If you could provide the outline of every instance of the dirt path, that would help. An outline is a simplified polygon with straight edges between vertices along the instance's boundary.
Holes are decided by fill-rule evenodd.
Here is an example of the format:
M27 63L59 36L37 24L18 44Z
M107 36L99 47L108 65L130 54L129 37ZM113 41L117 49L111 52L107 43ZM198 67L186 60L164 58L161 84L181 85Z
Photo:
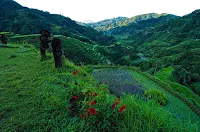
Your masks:
M127 93L136 94L143 94L144 90L144 88L140 85L138 83L132 76L130 73L123 69L96 69L92 72L92 76L93 74L94 78L96 78L99 83L108 83L110 91L114 93L119 96L121 96L123 92L124 93L129 94Z

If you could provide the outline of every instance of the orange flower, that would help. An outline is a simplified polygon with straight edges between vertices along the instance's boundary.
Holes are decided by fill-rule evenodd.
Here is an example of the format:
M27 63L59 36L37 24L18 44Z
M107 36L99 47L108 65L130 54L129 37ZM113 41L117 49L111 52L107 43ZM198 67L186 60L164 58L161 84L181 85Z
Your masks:
M119 109L119 111L120 113L124 111L125 111L126 107L126 105L122 105Z
M96 104L96 101L94 99L91 103L90 101L90 105L92 105Z

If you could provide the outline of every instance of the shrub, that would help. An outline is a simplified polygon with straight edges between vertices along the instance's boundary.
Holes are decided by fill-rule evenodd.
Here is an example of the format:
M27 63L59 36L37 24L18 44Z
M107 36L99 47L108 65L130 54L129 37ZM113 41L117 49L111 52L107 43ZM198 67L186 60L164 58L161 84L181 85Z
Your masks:
M151 99L154 100L161 105L164 106L167 104L167 99L166 95L159 90L149 89L151 90L146 90L144 94L147 98L151 100Z

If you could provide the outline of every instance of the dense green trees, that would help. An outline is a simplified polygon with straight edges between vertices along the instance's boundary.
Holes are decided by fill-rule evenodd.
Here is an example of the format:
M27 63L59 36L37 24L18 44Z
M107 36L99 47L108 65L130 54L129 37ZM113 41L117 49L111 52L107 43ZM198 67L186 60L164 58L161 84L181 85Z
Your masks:
M85 42L95 41L103 45L108 45L112 44L116 41L114 37L105 35L102 33L95 30L91 28L79 25L74 21L69 18L59 15L51 14L47 12L40 11L35 9L31 9L23 7L15 2L11 0L4 0L0 2L0 31L7 31L22 34L34 34L39 33L40 30L45 29L49 31L54 34L61 34L63 35L76 37L77 39L79 38L75 36L84 36L80 38Z

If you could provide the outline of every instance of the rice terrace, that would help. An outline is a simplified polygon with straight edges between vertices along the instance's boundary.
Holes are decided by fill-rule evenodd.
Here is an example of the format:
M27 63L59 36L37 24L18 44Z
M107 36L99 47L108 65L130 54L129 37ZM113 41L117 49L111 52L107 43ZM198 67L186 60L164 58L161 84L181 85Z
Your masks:
M129 8L131 4L140 7L145 7L143 0L136 2L128 1L119 3L119 1L104 1L106 0L91 2L90 0L80 1L76 0L72 1L61 1L57 2L44 0L39 3L36 1L14 0L0 0L0 132L21 131L39 131L43 132L47 131L82 132L200 132L200 32L200 9L196 8L197 3L194 2L182 1L185 5L191 6L190 10L182 4L178 2L174 3L170 0L164 5L154 0L145 3L150 7L140 11L133 7ZM164 9L168 4L172 5L167 14ZM183 14L177 14L182 12L182 8L187 9ZM71 8L76 5L76 10ZM163 12L161 14L151 12ZM131 12L136 15L129 14ZM87 19L92 21L84 21ZM89 12L86 11L91 8Z

